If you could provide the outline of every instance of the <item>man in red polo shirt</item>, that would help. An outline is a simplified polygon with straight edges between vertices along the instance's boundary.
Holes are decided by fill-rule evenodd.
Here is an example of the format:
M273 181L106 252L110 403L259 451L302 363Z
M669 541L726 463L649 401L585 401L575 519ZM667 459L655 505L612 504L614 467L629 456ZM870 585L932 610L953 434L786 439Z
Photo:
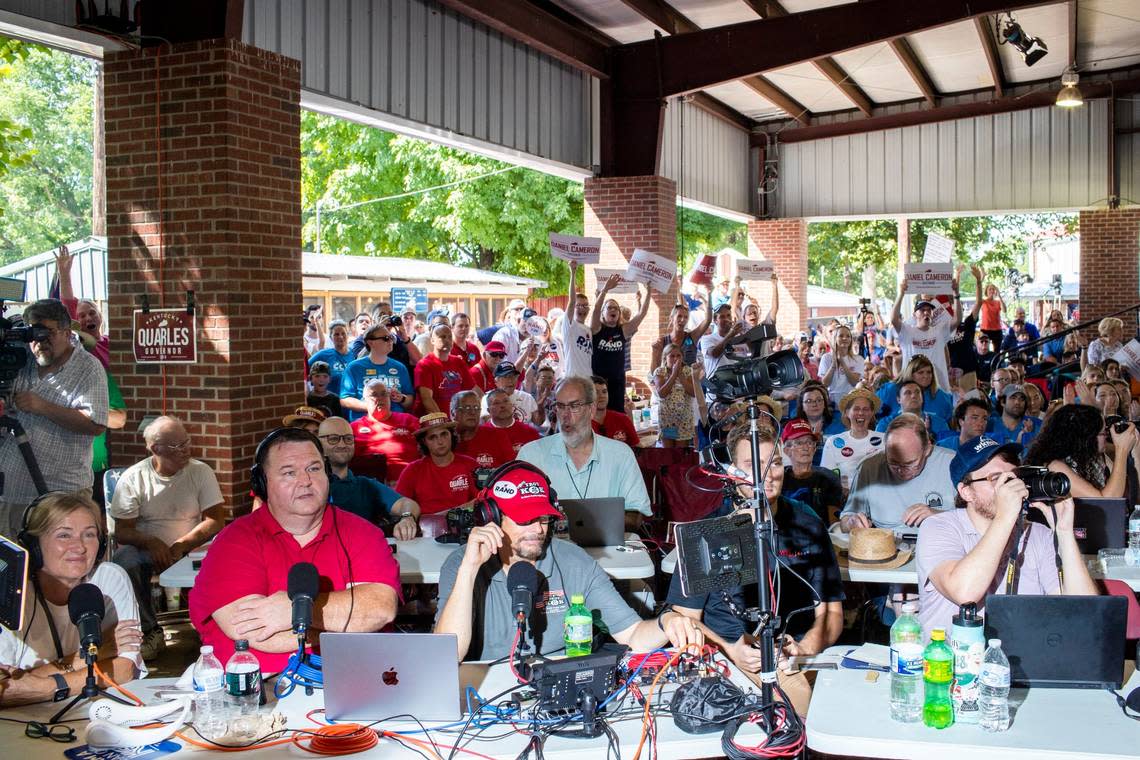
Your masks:
M505 434L510 442L513 451L512 460L523 445L540 437L538 431L532 426L517 419L514 412L514 404L510 393L500 388L493 388L486 395L490 426Z
M514 459L515 449L512 448L510 440L505 433L488 424L480 424L480 399L478 393L472 390L459 392L452 397L451 414L455 422L457 441L455 452L471 457L476 460L478 467L493 469Z
M484 348L481 360L469 369L469 374L473 381L476 388L485 393L495 386L494 370L506 355L506 349L503 343L496 341L489 341Z
M370 454L383 454L386 458L386 481L392 482L398 479L404 468L420 456L415 434L419 427L419 420L414 415L391 411L390 390L382 380L372 380L366 384L363 394L368 410L367 414L352 423L355 445L354 457Z
M255 465L262 477L254 477L253 489L265 506L234 521L217 535L203 563L190 599L190 617L204 644L212 645L219 659L226 662L233 653L235 639L247 639L265 674L282 671L298 642L291 629L292 604L286 592L289 569L298 562L315 564L321 579L321 595L315 600L311 635L323 630L367 632L379 631L394 619L398 602L399 570L382 531L364 519L328 504L329 482L321 444L315 436L301 429L278 429L258 449Z
M475 471L478 465L471 457L454 453L456 439L455 424L445 413L431 413L419 418L420 426L416 436L424 456L405 467L396 485L397 492L417 502L421 508L421 516L444 512L449 509L468 505L477 494Z
M452 397L461 390L473 388L475 384L469 373L469 368L462 358L451 355L453 340L451 328L446 324L439 324L432 329L430 340L431 350L416 364L414 372L414 383L418 397L417 407L424 413L441 412L446 414L450 407Z
M595 433L624 443L631 447L637 447L640 442L639 436L630 418L627 414L609 409L608 382L605 378L596 375L591 377L597 395L592 422L592 428Z

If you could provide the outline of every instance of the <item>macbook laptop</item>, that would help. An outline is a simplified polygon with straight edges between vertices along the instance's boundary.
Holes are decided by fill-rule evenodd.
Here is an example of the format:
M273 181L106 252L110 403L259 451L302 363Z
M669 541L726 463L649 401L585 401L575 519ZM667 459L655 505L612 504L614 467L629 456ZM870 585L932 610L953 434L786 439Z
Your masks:
M1000 638L1011 668L1011 685L1021 687L1119 689L1123 680L1127 600L1114 596L988 595L985 602L985 634L987 638Z
M618 497L609 498L562 499L559 503L567 517L570 540L583 548L613 546L623 546L625 541L625 519L624 498Z
M1128 515L1131 510L1126 499L1120 498L1075 498L1074 525L1074 533L1082 554L1095 556L1101 548L1122 548L1126 547ZM1040 510L1030 509L1029 520L1048 525Z
M457 637L453 634L352 633L322 632L320 638L326 716L333 720L369 722L397 716L411 715L422 721L458 721L461 715L459 667L457 655Z

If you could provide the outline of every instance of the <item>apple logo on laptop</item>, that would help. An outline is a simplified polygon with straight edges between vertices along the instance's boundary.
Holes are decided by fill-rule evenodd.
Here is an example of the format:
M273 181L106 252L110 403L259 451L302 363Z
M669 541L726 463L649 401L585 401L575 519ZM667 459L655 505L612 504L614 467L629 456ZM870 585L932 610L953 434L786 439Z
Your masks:
M382 673L382 681L385 685L392 686L396 685L399 683L397 671L393 668L390 668Z

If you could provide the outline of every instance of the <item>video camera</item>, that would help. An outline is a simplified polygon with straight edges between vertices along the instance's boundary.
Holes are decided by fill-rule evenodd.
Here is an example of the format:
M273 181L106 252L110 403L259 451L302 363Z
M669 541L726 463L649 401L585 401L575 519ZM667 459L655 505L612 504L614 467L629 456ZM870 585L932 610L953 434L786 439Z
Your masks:
M777 351L766 355L762 352L764 343L777 337L776 328L770 324L762 323L740 335L727 341L725 347L727 352L737 345L748 345L751 357L719 368L703 382L705 390L715 395L718 400L729 402L739 399L768 394L773 391L798 387L805 381L802 363L794 350Z
M23 301L25 296L25 281L15 278L0 278L0 410L10 402L15 380L28 360L27 344L33 341L46 341L50 336L50 329L36 325L30 326L24 325L20 317L9 319L3 316L4 301Z

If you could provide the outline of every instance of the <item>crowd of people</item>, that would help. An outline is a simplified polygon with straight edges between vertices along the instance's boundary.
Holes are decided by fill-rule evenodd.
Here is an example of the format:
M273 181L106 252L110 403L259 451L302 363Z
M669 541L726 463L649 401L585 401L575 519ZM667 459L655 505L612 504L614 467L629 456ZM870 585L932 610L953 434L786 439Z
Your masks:
M535 562L549 582L542 601L548 628L558 631L571 594L583 593L613 638L640 648L713 640L747 673L759 671L759 655L735 611L746 595L686 597L675 579L656 618L643 621L587 553L551 533L558 498L621 498L628 531L646 531L655 511L634 450L647 444L676 449L724 446L727 468L751 476L753 454L740 399L717 398L703 381L753 356L741 337L760 324L776 325L780 282L774 277L763 294L726 278L675 303L660 335L652 336L650 368L632 371L630 346L644 324L651 298L639 289L635 311L610 296L621 278L606 279L593 299L575 289L578 268L572 264L567 307L539 315L522 299L512 299L496 323L476 330L469 315L436 308L426 315L393 312L389 304L325 325L320 307L305 311L306 397L257 448L251 482L255 511L226 525L227 507L211 467L194 457L186 419L158 416L141 431L149 456L124 469L110 498L102 499L98 437L126 413L107 368L107 345L98 308L67 293L29 305L22 318L39 330L14 386L9 410L26 430L49 496L44 498L13 439L0 440L0 469L6 476L0 506L10 534L37 548L26 630L0 633L0 705L56 698L79 687L66 613L67 591L84 580L96 583L111 601L106 671L121 677L140 674L164 646L152 595L153 576L213 538L191 599L189 614L204 641L225 661L236 639L246 638L267 673L281 669L294 645L284 581L293 562L312 561L326 580L313 629L376 631L392 622L401 599L398 564L384 537L407 540L444 531L449 510L468 507L484 517L441 571L435 630L458 634L460 658L502 656L511 644L504 574L513 562ZM777 523L786 627L782 655L813 654L834 643L843 629L844 590L830 533L875 528L917 533L918 587L891 587L886 602L920 601L923 626L948 625L952 610L993 590L1025 486L1012 471L1023 462L1068 475L1074 496L1140 499L1137 397L1140 390L1114 356L1125 340L1120 319L1104 319L1090 344L1056 311L1040 332L1019 308L1005 325L1006 304L975 266L976 296L967 310L958 295L959 267L951 298L917 297L907 314L905 282L886 320L870 311L767 341L765 351L794 350L804 367L804 383L759 396L763 488ZM1049 527L1031 529L1020 591L1096 593L1073 540L1073 501L1066 498L1048 512ZM1048 383L1030 376L1046 365L1072 365L1073 381ZM644 392L651 412L648 425L636 403ZM71 263L65 249L58 259L61 275ZM535 651L557 648L538 636Z

